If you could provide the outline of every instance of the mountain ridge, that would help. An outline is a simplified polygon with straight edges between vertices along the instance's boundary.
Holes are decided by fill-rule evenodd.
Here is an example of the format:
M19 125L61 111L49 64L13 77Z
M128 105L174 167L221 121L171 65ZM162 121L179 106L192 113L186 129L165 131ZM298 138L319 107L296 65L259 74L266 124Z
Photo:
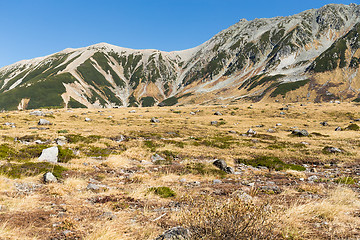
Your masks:
M347 94L345 99L356 98L360 90L357 86L360 78L355 67L347 70L352 79L339 85L338 93L334 93L330 88L331 98L318 98L319 91L311 87L331 71L340 71L345 65L358 66L358 48L353 48L350 41L359 42L357 35L359 31L357 27L360 22L360 6L355 4L346 5L338 4L330 4L318 9L311 9L292 16L256 19L250 21L242 20L219 33L199 46L190 49L169 52L152 49L128 49L105 43L101 43L77 49L65 49L57 53L42 57L18 62L0 69L0 108L9 109L20 109L46 107L89 107L87 108L185 104L205 104L228 103L245 100L252 101L318 101L343 98L343 88L349 81L353 94ZM330 54L325 54L332 49L331 58L337 59L334 54L339 54L341 64L330 61L336 67L323 72L314 72L310 66L329 63L321 58L329 59ZM353 32L355 37L343 40L349 32ZM339 41L342 43L341 47L331 47ZM335 74L335 82L341 76ZM287 92L278 90L278 87L287 90ZM294 93L299 97L293 98ZM287 83L290 87L284 87Z

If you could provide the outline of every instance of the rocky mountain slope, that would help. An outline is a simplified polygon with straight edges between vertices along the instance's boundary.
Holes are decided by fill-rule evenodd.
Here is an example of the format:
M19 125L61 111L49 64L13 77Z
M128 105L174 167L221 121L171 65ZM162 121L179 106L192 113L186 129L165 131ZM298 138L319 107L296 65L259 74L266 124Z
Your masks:
M330 4L318 9L309 10L293 16L266 19L242 20L216 35L204 44L192 49L174 52L166 52L155 50L132 50L103 43L79 49L68 49L49 56L19 62L0 69L0 109L17 109L47 107L86 107L90 108L107 107L189 104L207 104L235 102L244 100L259 101L327 101L335 99L357 100L360 92L359 58L360 6L355 4L345 5Z

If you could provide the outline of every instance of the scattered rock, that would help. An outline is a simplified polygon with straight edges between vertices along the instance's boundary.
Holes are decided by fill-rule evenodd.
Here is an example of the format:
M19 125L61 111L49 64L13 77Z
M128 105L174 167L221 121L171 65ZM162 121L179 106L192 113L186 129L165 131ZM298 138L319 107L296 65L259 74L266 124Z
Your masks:
M292 134L300 137L307 136L309 136L309 134L306 130L302 130L296 129L292 131Z
M213 184L221 184L222 182L222 181L218 179L214 179L213 182Z
M38 123L38 125L52 125L50 122L50 121L44 119L40 119Z
M342 128L339 126L335 128L335 131L342 131Z
M38 116L45 116L45 113L41 111L32 111L34 112L30 112L29 115Z
M160 123L160 120L154 117L152 118L151 118L150 122L155 123Z
M190 115L196 115L196 113L194 112L190 112Z
M40 161L45 161L55 163L58 161L58 155L59 151L57 146L53 147L47 148L42 151L42 153L38 159Z
M62 146L64 146L67 142L67 141L66 137L62 136L60 136L56 139L55 140L56 144Z
M57 178L50 172L48 172L43 175L43 179L45 183L53 183L57 182Z
M276 126L282 126L282 124L281 123L277 123Z
M341 149L334 147L326 147L325 146L324 151L326 151L330 153L340 153L343 151Z
M267 132L271 133L275 133L275 130L271 129L268 129Z
M85 118L86 123L87 122L90 122L93 121L89 118Z
M96 191L100 189L100 185L99 187L98 185L93 183L90 183L88 184L86 189L88 190L92 190Z
M187 229L178 226L170 229L166 231L161 235L156 238L155 240L185 240L190 239L191 235L190 231Z
M220 112L218 111L214 113L214 115L218 115L219 116L224 115Z
M238 190L234 192L233 191L232 196L234 196L238 198L247 203L251 202L252 200L253 202L253 197L252 197L248 194L245 192L241 190Z
M312 181L312 182L318 179L318 177L314 175L312 177L311 175L308 179L308 181Z
M234 172L233 168L232 167L228 167L226 162L224 160L220 159L216 159L213 163L213 165L220 169L221 170L229 174L233 174Z
M248 135L256 135L257 132L250 128L247 132Z
M151 161L154 163L158 161L165 161L165 158L164 158L157 154L156 154L152 156L151 157Z
M136 113L136 110L130 110L129 113Z
M100 219L113 220L117 218L118 217L111 212L104 212L104 213L98 216L97 218Z
M213 125L217 125L219 123L216 121L211 121L211 123L209 124Z
M324 126L328 126L328 124L325 120L324 122L320 122L321 125Z

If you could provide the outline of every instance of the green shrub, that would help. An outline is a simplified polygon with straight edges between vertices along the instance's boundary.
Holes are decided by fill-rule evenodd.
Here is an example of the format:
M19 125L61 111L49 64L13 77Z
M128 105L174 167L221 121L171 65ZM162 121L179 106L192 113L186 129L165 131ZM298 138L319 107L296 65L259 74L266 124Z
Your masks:
M57 178L61 178L62 176L62 172L67 171L68 169L64 167L58 165L54 165L47 162L26 162L28 163L18 164L14 164L10 163L0 166L0 174L6 175L7 176L11 178L19 178L23 177L34 176L44 173L48 172L52 172Z
M69 143L76 143L81 142L88 143L92 143L96 142L102 138L102 136L94 135L90 135L86 137L83 136L79 134L68 134L70 135L66 135L66 137Z
M157 195L161 197L162 198L167 198L176 196L176 193L168 187L152 187L148 189L148 192L152 192Z
M208 175L217 176L221 178L223 178L226 176L226 172L214 167L213 165L203 164L205 163L201 163L195 162L197 163L188 163L185 168L185 172L188 173L193 174Z
M283 95L284 96L287 92L295 90L307 84L307 83L311 81L309 79L305 80L293 82L291 82L280 84L270 95L271 97L275 97L279 95Z
M337 183L342 184L355 184L359 181L358 180L351 177L340 177L342 178L338 178L334 181Z
M359 131L360 129L360 127L356 124L350 124L349 126L344 129L354 131Z
M58 146L59 153L58 156L58 161L64 163L66 163L72 159L76 157L73 151L69 148L64 148L60 146Z

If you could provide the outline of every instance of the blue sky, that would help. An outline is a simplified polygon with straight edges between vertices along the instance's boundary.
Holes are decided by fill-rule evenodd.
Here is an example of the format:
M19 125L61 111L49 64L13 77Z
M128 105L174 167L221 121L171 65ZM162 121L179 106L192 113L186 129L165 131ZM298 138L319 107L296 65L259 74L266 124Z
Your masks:
M51 54L67 48L77 48L87 46L101 42L105 42L124 47L139 49L151 48L167 51L180 50L194 47L206 41L217 33L244 18L251 20L255 18L263 18L292 15L311 8L318 8L326 4L333 3L349 4L353 2L359 4L359 0L345 1L307 0L271 0L252 1L230 0L130 0L126 1L120 0L0 0L0 67L10 64L23 59L29 59Z

